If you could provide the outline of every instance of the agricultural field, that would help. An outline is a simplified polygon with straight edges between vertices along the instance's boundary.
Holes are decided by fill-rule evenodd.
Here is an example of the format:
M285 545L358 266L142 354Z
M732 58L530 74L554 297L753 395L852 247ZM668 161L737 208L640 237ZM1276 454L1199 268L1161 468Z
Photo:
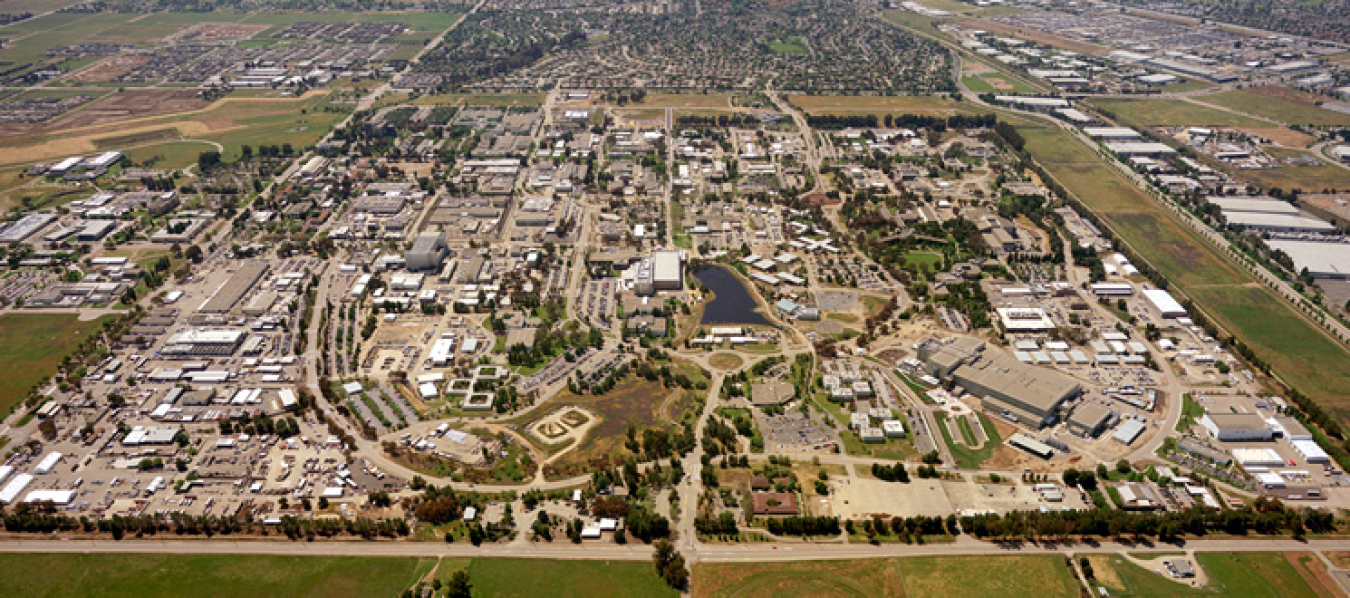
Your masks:
M94 320L80 321L75 314L0 314L0 363L5 364L6 375L0 378L0 413L9 413L13 406L20 402L33 386L55 373L62 359L84 340L101 328L104 321L113 318L109 316Z
M1343 126L1350 125L1350 114L1320 108L1315 104L1322 99L1318 96L1285 87L1277 86L1260 86L1203 96L1203 101L1227 107L1237 111L1262 117L1292 125L1333 126Z
M1056 128L1024 127L1018 129L1027 140L1027 148L1056 178L1097 212L1139 253L1185 293L1191 296L1211 317L1235 333L1291 385L1337 412L1342 418L1350 419L1350 406L1343 389L1350 387L1350 352L1331 340L1233 263L1096 156L1091 150Z
M1015 597L1068 596L1077 594L1077 584L1061 556L946 557L769 563L699 564L693 570L693 595L703 597L726 596L809 596L832 595L875 596L939 596L943 595Z
M431 570L434 559L396 558L245 556L230 555L112 554L85 555L67 554L0 554L0 566L9 571L42 571L42 575L7 575L0 579L0 594L12 596L123 596L141 598L191 596L209 597L257 596L396 596Z

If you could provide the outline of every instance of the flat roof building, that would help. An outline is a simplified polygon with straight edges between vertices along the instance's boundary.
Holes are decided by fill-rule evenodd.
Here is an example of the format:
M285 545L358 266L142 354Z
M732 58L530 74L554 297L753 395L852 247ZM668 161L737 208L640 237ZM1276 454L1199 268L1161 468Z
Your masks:
M1207 414L1202 417L1200 422L1213 437L1221 441L1269 441L1274 439L1274 432L1268 427L1264 418L1257 414L1242 414L1220 413L1218 414Z

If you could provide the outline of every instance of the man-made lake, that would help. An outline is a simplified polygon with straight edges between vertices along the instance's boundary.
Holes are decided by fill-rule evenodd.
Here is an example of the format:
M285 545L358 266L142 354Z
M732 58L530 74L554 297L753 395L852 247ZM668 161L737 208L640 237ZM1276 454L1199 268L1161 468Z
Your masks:
M714 299L705 305L700 325L714 325L735 324L773 326L773 324L760 313L755 311L758 304L751 292L733 273L721 267L706 267L693 275L714 294Z

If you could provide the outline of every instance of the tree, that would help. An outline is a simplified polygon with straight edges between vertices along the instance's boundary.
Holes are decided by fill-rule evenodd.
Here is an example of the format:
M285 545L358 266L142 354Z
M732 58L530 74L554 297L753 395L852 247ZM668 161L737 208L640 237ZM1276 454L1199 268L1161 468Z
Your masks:
M676 551L673 543L665 539L657 541L654 545L655 550L653 554L654 563L658 573L673 589L682 590L688 585L688 572L683 556Z
M447 592L446 596L450 598L469 598L472 594L472 586L470 582L469 576L465 570L455 571L446 586Z

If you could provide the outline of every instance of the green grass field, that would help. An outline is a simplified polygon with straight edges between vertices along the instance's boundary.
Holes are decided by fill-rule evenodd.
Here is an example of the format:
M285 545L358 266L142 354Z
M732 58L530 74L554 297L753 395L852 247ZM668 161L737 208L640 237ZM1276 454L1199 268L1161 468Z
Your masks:
M1182 80L1164 85L1160 89L1165 92L1174 93L1185 92L1211 88L1214 84L1200 79L1184 79Z
M1334 189L1341 190L1350 189L1350 170L1328 163L1326 158L1315 156L1310 151L1273 146L1262 147L1271 156L1281 160L1310 156L1318 159L1318 164L1314 166L1285 164L1277 168L1245 170L1236 172L1239 177L1250 180L1264 187L1274 187L1288 190L1299 189L1308 192L1319 192L1326 189Z
M677 596L657 575L650 561L556 561L529 559L446 558L439 561L433 558L293 557L224 555L114 554L2 554L0 565L5 570L42 572L34 575L7 575L0 578L0 596L99 596L145 598L192 596L196 597L275 596L348 596L395 597L421 580L429 583L432 577L447 582L456 571L467 570L476 596Z
M777 53L789 55L802 55L808 53L808 49L802 39L797 37L793 37L785 40L776 40L768 44L771 50Z
M1227 595L1249 597L1312 597L1318 595L1280 553L1198 553L1196 559L1210 578L1210 584L1197 588L1165 578L1156 572L1145 569L1116 555L1093 556L1094 570L1105 562L1113 569L1114 575L1098 573L1098 578L1094 585L1105 587L1115 596L1136 596ZM1150 559L1158 555L1139 555Z
M1124 120L1145 125L1168 126L1222 126L1263 128L1272 126L1270 123L1245 116L1180 100L1170 99L1153 99L1143 100L1102 98L1090 101L1095 105L1111 112ZM1215 96L1205 96L1205 102Z
M1279 300L1276 295L1230 261L1169 212L1100 160L1091 150L1058 129L1025 127L1019 129L1027 141L1027 148L1059 180L1111 224L1131 246L1220 323L1243 339L1291 385L1338 412L1344 418L1350 414L1350 403L1344 389L1350 388L1350 352L1332 341Z
M10 574L0 577L0 594L11 596L123 596L140 598L194 596L396 596L432 569L433 559L395 558L243 556L142 554L112 555L0 554L0 567L10 572L27 571L42 573L29 575Z
M1264 86L1255 88L1227 91L1202 97L1203 101L1262 117L1293 125L1322 125L1341 126L1350 125L1350 114L1320 108L1313 104L1318 96L1313 96L1282 87Z
M699 597L728 596L958 596L1011 598L1018 597L1077 596L1077 584L1060 556L995 556L991 557L930 557L841 561L811 561L780 563L701 564L694 568L692 594Z
M0 361L8 375L0 376L0 413L6 413L25 396L34 385L54 374L63 357L88 336L101 328L103 320L80 321L72 314L6 314L0 317Z
M674 596L679 595L656 575L654 566L648 561L555 561L528 559L474 559L468 568L475 595L499 597L515 596L526 597L549 596L641 596L645 597Z

